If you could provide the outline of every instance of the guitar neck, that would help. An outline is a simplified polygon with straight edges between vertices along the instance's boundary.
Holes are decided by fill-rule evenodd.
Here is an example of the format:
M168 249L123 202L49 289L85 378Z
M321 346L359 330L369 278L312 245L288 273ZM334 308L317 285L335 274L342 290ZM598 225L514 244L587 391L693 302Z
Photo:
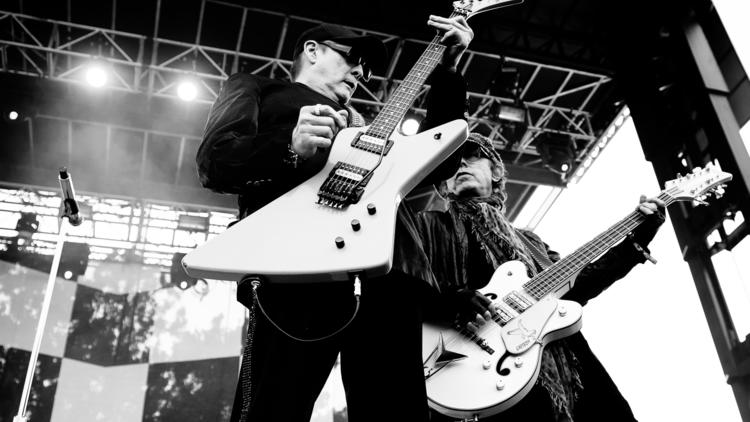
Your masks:
M446 47L440 43L440 33L430 43L407 75L392 95L390 99L373 121L368 130L367 135L385 139L394 131L419 94L426 80L442 59ZM459 15L455 10L451 17Z
M524 284L524 290L538 299L558 290L587 265L615 245L634 229L646 220L646 216L638 211L634 211L624 218L567 256L541 272ZM658 197L668 205L672 203L674 198L663 191Z

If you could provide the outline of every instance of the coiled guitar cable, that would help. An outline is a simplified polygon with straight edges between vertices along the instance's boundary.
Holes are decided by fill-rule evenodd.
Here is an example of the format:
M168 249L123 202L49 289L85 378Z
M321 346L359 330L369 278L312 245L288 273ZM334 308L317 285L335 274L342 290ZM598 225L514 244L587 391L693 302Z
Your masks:
M292 335L278 325L265 310L262 305L257 290L261 283L259 279L255 279L251 281L254 299L265 318L279 331L291 339L302 342L315 342L328 339L338 334L347 328L354 320L359 311L361 291L361 282L358 275L355 275L353 285L354 289L355 307L351 317L342 326L331 333L320 337L312 338L303 338Z

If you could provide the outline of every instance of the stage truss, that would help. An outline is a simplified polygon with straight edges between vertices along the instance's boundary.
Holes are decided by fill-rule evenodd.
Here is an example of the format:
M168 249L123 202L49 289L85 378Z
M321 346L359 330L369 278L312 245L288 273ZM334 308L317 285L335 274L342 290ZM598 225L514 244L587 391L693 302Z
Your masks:
M187 78L198 87L195 103L209 105L215 100L223 82L230 74L240 71L272 77L288 77L291 61L282 58L297 34L318 22L303 17L287 15L210 0L201 1L194 41L188 42L160 37L160 23L169 18L163 14L162 1L157 1L153 33L141 34L117 30L113 24L108 28L80 24L67 20L57 20L0 10L0 71L43 78L75 84L84 84L85 70L95 61L108 68L112 76L107 88L151 96L177 98L177 85ZM611 77L604 75L471 50L466 52L460 66L470 83L467 103L470 128L489 135L506 160L514 182L532 185L542 184L563 187L579 179L613 134L611 130L596 131L592 126L593 98L611 83ZM353 100L356 107L375 115L400 82L401 69L411 67L410 52L422 50L426 42L352 27L355 31L376 36L384 42L390 54L390 61L386 71L361 87ZM236 34L232 47L209 45L201 40L207 31L206 14L219 9L240 15L238 27L222 30ZM472 78L486 79L488 71L496 72L503 68L516 70L520 74L519 99L494 92L490 89L472 90ZM573 145L574 163L567 172L552 169L539 153L538 146L545 141L545 136L557 137ZM276 33L268 34L265 52L243 47L243 35L252 27L261 23L274 23ZM521 125L501 120L496 115L500 105L518 104L517 99L526 111L526 122ZM423 113L428 86L424 86L411 110L417 114ZM118 22L113 11L112 22Z

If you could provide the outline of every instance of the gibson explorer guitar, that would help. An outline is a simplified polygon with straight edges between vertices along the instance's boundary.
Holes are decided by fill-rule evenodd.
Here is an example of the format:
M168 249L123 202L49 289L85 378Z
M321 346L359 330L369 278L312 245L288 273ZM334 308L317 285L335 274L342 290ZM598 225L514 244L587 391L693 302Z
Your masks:
M475 334L466 330L427 324L423 328L423 359L429 405L440 412L453 417L469 419L494 415L512 406L527 394L535 382L540 370L542 352L545 345L554 340L568 336L578 331L581 325L582 306L575 302L557 299L566 292L581 269L613 246L646 219L642 213L635 211L569 255L530 279L523 263L512 260L498 267L487 286L479 291L491 299L498 312L493 322L485 323ZM723 184L731 180L732 175L722 171L717 164L710 163L703 169L697 168L686 176L667 182L659 198L669 205L677 201L698 201L702 203L710 193L723 194Z
M413 136L401 136L394 130L419 94L423 83L441 60L445 48L436 36L369 127L342 129L335 138L325 167L317 174L185 256L182 263L190 276L229 280L238 280L247 275L260 275L271 281L294 282L345 280L355 274L380 275L387 273L392 266L397 208L402 198L447 157L459 147L468 134L466 121L456 120ZM467 17L496 8L518 3L523 0L462 0L454 2L452 17L462 15Z

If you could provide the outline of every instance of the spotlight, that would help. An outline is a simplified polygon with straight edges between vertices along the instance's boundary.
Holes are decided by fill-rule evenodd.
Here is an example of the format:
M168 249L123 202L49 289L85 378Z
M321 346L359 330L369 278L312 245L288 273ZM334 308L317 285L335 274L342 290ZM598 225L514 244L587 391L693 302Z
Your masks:
M65 241L64 244L57 274L67 280L77 281L79 276L81 276L85 274L88 264L90 252L90 247L87 243L69 242Z
M501 120L508 122L517 123L526 123L526 108L520 105L510 104L501 104L498 112L497 117Z
M183 81L178 84L177 91L178 97L184 101L190 101L194 100L197 96L197 89L196 85L192 82L188 81Z
M575 155L571 143L572 141L567 137L557 135L547 134L541 141L538 147L544 166L553 171L560 174L567 174L573 167Z
M12 121L18 120L19 114L17 111L13 110L8 113L8 119Z
M172 256L172 263L170 271L170 283L182 290L186 290L191 287L196 286L198 279L190 276L187 274L181 264L182 258L187 254L178 252Z
M185 214L180 214L178 217L178 223L177 228L180 230L185 230L191 232L198 232L203 233L208 232L210 225L210 221L208 216L200 216Z
M16 224L16 229L19 233L28 234L24 237L30 238L32 234L36 233L40 224L38 218L37 214L33 212L21 212L21 216Z
M416 134L418 132L421 121L415 116L408 116L403 119L400 126L400 131L403 135L408 136Z
M89 85L93 86L98 88L104 86L107 82L108 77L107 73L104 68L100 65L93 64L95 65L90 65L86 72L85 78Z

